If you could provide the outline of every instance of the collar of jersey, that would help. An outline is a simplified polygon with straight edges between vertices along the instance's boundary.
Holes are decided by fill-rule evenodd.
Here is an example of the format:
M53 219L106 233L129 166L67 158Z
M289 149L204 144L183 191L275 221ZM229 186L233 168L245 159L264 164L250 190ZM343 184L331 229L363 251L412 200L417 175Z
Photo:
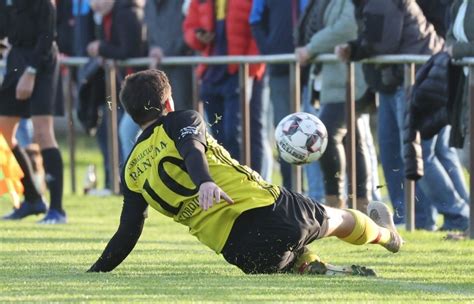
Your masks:
M155 127L162 124L163 122L164 116L160 117L152 124L145 129L143 131L139 136L136 141L136 143L138 143L144 140L145 140L151 136Z

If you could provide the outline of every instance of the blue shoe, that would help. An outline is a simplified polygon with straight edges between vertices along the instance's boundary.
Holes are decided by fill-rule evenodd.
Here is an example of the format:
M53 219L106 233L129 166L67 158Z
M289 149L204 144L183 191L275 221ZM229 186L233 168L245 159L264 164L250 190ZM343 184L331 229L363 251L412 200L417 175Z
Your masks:
M68 221L67 220L66 214L58 210L54 209L50 209L44 218L37 223L40 224L64 224Z
M3 220L19 220L24 218L30 215L35 215L43 213L45 213L47 209L45 202L41 199L33 203L31 203L24 201L20 206L18 209L14 209L13 212L2 217Z

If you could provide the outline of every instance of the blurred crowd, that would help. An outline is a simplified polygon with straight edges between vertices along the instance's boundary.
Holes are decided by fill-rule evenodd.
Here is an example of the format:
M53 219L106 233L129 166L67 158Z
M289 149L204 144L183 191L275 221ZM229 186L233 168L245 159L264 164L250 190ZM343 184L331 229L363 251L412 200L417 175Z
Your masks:
M152 60L151 68L160 68L166 72L174 89L173 98L177 110L192 108L192 68L187 66L160 66L162 59L168 56L203 56L281 54L294 53L301 66L301 93L303 110L317 115L327 127L329 141L327 150L320 161L304 166L305 190L312 198L335 207L345 207L347 200L346 163L344 140L347 133L344 110L347 61L357 61L377 55L392 54L413 54L434 55L443 51L450 58L460 58L474 55L474 3L464 0L278 0L56 0L57 45L62 56L88 56L91 60L74 75L77 86L77 116L87 133L96 137L103 157L106 189L110 188L110 171L108 167L106 101L103 59L123 59L149 56ZM355 77L357 120L356 142L357 206L363 212L371 200L381 200L381 188L385 188L394 209L396 224L405 224L404 178L408 176L416 180L416 225L419 230L467 230L469 221L469 198L462 165L467 166L468 134L467 70L462 70L452 91L459 92L446 120L431 137L420 140L416 135L417 124L411 120L421 111L427 118L429 128L437 116L430 109L410 106L410 95L405 91L403 65L372 65L355 63ZM272 128L290 112L290 82L288 65L251 64L249 69L251 93L250 100L251 167L269 181L275 167L281 174L283 186L291 188L291 165L273 158ZM199 94L211 133L236 159L240 159L241 122L238 65L199 65L196 72L199 80ZM120 108L119 117L120 160L125 160L141 130ZM337 63L312 63L312 57L327 53L336 53L341 60ZM126 75L138 69L124 68L118 72L117 85ZM380 160L386 184L379 183L378 170ZM28 121L24 121L18 134L28 134ZM444 216L442 226L438 227L437 214Z

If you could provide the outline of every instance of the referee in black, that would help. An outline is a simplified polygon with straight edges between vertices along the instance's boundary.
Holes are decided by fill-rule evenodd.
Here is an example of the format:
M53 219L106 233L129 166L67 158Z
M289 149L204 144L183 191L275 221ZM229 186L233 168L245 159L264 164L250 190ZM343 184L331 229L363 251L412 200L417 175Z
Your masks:
M6 220L18 220L30 215L46 213L45 217L38 223L55 224L66 223L66 215L62 207L63 177L63 163L54 134L53 115L62 112L62 104L56 104L59 72L58 57L58 50L55 42L56 30L56 16L54 0L0 0L0 39L7 37L12 47L7 56L7 70L4 81L0 89L0 131L8 142L25 175L22 181L25 189L24 200L18 209L3 217ZM34 129L34 140L40 147L44 165L46 179L51 199L49 210L34 182L31 163L25 153L17 144L15 137L20 118L32 117Z

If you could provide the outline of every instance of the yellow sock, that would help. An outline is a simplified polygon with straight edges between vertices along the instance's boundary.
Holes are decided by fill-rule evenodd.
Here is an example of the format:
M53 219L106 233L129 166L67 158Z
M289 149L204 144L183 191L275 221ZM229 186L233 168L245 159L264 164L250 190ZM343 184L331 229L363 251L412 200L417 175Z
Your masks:
M310 263L316 261L320 261L320 259L318 255L312 252L306 247L304 247L304 250L302 254L298 256L296 261L293 267L293 272L303 274L307 268Z
M355 245L361 245L369 243L380 244L386 244L390 239L390 231L387 229L379 226L372 220L368 216L357 210L347 209L353 216L355 221L355 225L353 231L346 237L340 239L342 240Z

